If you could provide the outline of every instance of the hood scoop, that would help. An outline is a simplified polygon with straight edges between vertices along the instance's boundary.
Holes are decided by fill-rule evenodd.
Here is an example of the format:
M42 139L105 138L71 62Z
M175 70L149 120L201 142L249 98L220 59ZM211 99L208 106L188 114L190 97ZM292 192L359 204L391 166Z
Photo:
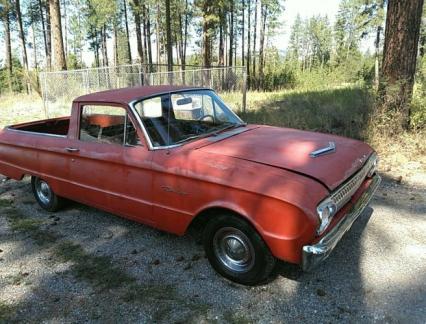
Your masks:
M328 154L333 153L336 151L336 147L335 142L329 142L329 144L327 147L321 148L317 150L313 151L309 154L310 157L315 158L324 155Z

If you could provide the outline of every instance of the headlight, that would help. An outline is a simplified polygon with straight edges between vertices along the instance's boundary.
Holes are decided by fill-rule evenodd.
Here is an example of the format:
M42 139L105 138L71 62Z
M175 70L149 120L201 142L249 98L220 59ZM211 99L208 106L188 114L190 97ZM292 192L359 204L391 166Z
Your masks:
M320 220L320 224L317 230L317 234L322 234L327 227L330 223L332 218L336 212L337 209L335 204L329 199L327 199L321 203L320 204L317 208L317 212Z

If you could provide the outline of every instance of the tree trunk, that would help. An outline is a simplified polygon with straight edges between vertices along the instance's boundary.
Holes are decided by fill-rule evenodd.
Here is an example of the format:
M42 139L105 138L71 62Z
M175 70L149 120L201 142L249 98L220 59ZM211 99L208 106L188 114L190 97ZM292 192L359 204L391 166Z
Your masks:
M182 14L179 14L178 20L179 26L179 39L177 42L178 45L179 43L179 52L181 67L181 71L182 69L183 55L183 47L184 47L183 43L184 35L183 25L182 18L183 20Z
M421 19L423 4L424 0L413 0L409 1L401 0L389 0L388 3L386 23L385 40L383 56L382 73L381 95L383 106L387 111L396 112L400 118L399 123L402 128L408 129L410 121L410 105L413 89L420 30Z
M376 34L375 47L375 75L374 84L376 89L378 89L379 85L379 65L380 45L380 37L382 28L381 26L377 26Z
M230 13L229 32L229 48L228 61L228 65L231 66L233 65L233 50L234 30L234 0L230 0Z
M247 59L246 61L247 67L246 71L247 75L247 88L250 88L250 73L251 51L250 53L251 45L251 8L250 3L251 5L251 0L248 1L247 10L247 18L248 22L247 35Z
M47 44L46 63L49 70L50 70L52 66L52 38L51 40L52 32L51 23L50 6L48 1L46 1L46 8L45 6L46 14L46 38Z
M242 29L241 44L242 48L241 52L242 66L246 65L245 64L245 0L242 0ZM249 1L251 0L247 0Z
M136 31L137 45L137 49L140 63L144 63L143 49L142 44L141 24L140 11L140 5L139 0L133 0L133 10L135 25Z
M64 50L61 21L60 5L59 0L49 0L50 13L51 21L51 30L53 39L54 57L54 67L59 70L65 70L67 69Z
M157 65L160 64L161 64L161 53L160 30L159 32L160 24L160 6L158 2L157 4L157 10L156 33L156 41L157 49L156 47L157 53ZM158 71L158 66L157 69ZM158 72L157 70L156 72Z
M185 70L186 68L186 59L187 45L188 27L188 0L185 0L185 18L184 37L183 48L182 65L182 69Z
M171 26L170 5L170 0L166 0L165 2L166 6L166 23L167 53L167 59L168 71L172 71L173 69L173 60L172 43Z
M28 81L28 72L29 68L27 52L26 47L26 42L25 37L22 20L22 16L20 6L20 0L15 0L15 8L16 18L18 25L19 37L21 42L22 52L23 65L25 70L24 73L24 78L26 82L26 89L28 95L31 91L31 87L29 82Z
M132 63L132 57L130 44L129 29L128 23L127 4L127 0L123 0L123 6L125 22L126 39L127 43L128 59L128 63Z
M102 36L102 46L103 64L105 66L109 66L108 58L108 54L106 40L106 25L104 25L102 29L101 38Z
M37 59L38 61L37 53L37 49L36 42L35 31L34 24L33 22L31 23L32 35L33 49L34 67L37 71L38 67L38 64Z
M114 23L113 28L114 35L113 40L113 58L114 56L113 64L114 66L118 66L119 65L118 48L118 39L117 27L116 23Z
M211 67L211 19L213 3L213 0L205 0L203 4L203 17L202 30L203 52L203 66L207 68Z
M12 75L13 71L12 64L11 41L10 26L10 15L9 8L5 7L4 12L1 16L4 28L4 32L5 52L5 65L7 73L9 91L11 92L13 91L12 80Z
M145 3L142 7L143 23L143 37L144 51L145 63L149 64L148 52L147 35L147 21L146 12L146 8Z
M149 71L152 72L152 65L153 61L152 57L152 53L151 34L151 23L149 7L146 7L147 12L146 10L147 17L146 22L146 26L148 41L148 57Z
M258 0L255 0L255 5L254 9L255 13L254 23L254 27L253 46L253 55L252 70L253 68L252 78L255 79L256 77L256 43L257 29L257 25L258 7Z
M266 29L267 13L267 9L266 4L261 4L261 27L260 36L259 57L259 76L260 80L259 81L258 88L263 87L264 77L264 51L265 37Z
M237 52L238 44L237 29L237 22L235 22L234 29L233 45L234 45L233 51L234 61L234 66L238 65L237 64L236 62L237 60Z
M15 10L17 22L18 24L19 36L21 43L22 51L22 55L24 68L28 71L28 59L27 55L26 44L23 26L22 22L22 18L20 6L20 0L15 0Z
M39 11L42 28L44 45L46 61L48 56L49 53L47 43L47 38L46 31L45 20L43 10L42 0L38 0L39 7ZM46 66L48 66L47 62L46 62Z
M219 62L218 62L220 66L224 66L225 61L224 56L225 55L224 48L224 32L226 28L225 25L226 19L223 11L221 11L220 13L219 36L219 51L218 56Z
M99 44L98 37L96 34L96 38L94 48L95 61L95 65L96 67L100 67L100 63L99 50Z
M63 20L64 24L63 28L64 46L65 58L67 58L68 52L68 41L67 22L68 24L67 17L67 6L66 1L68 0L63 0Z

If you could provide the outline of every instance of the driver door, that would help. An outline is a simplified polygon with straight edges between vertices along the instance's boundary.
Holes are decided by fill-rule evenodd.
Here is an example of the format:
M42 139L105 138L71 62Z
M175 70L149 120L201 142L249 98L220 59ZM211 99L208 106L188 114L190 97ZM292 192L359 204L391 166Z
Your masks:
M125 107L112 104L92 104L88 103L79 105L80 114L78 132L76 138L68 150L71 157L71 176L74 186L74 195L78 201L112 212L137 221L153 225L154 221L152 215L152 174L151 169L152 155L144 141L140 129L135 126L134 118Z

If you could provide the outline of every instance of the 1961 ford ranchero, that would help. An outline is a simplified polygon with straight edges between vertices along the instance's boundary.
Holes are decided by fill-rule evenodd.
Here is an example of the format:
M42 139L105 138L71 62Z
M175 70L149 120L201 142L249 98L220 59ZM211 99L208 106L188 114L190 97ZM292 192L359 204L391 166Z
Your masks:
M226 106L211 89L168 86L154 86L103 91L79 97L73 102L71 116L27 123L7 127L0 132L0 174L18 180L29 174L32 178L32 188L39 205L49 211L56 211L65 197L182 236L192 226L203 230L204 247L209 261L217 272L234 281L245 284L254 284L264 281L271 272L277 259L301 265L304 270L309 270L327 257L344 234L365 208L380 183L380 177L376 174L377 156L367 144L354 140L335 136L291 129L246 124Z

